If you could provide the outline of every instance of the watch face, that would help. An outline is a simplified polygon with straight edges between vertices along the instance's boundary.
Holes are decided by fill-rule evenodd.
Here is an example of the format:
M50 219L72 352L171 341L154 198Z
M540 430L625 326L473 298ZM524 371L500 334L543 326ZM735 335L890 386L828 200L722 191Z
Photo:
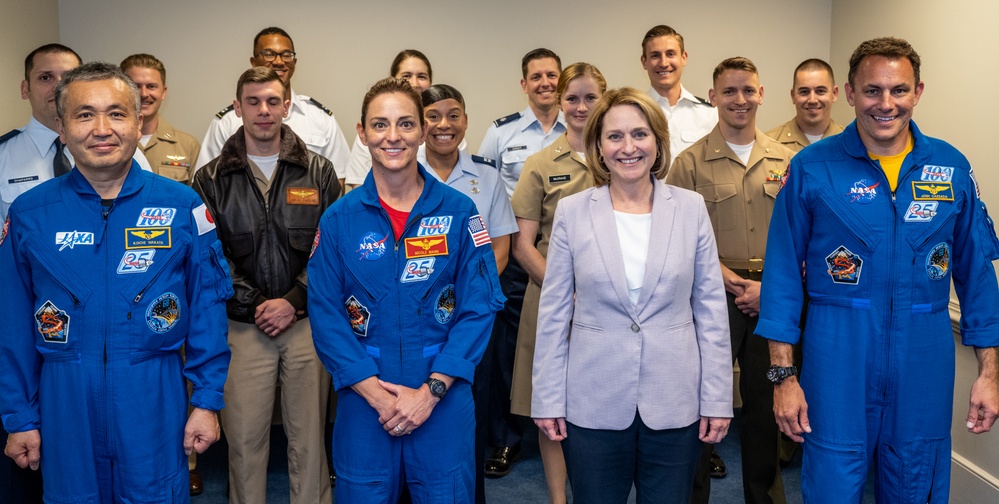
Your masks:
M443 381L438 380L434 379L427 380L427 382L431 392L436 397L440 398L444 396L446 392L446 387Z

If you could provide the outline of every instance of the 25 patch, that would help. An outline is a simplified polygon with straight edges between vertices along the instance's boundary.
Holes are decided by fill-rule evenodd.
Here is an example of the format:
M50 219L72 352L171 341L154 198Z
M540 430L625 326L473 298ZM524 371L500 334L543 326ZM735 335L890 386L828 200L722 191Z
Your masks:
M407 238L404 240L406 255L406 259L435 256L448 255L448 249L447 236L443 235L435 238L421 237L423 238Z
M825 258L828 267L827 272L831 277L834 283L856 285L859 283L862 270L863 262L861 257L853 253L844 246L840 246Z
M954 201L953 187L951 182L939 183L916 182L912 182L913 199L918 201L922 200L945 201Z
M141 210L136 226L143 227L166 226L171 226L173 220L176 214L176 208L154 207L148 207Z
M930 222L937 213L939 202L926 202L914 201L909 207L905 215L904 220L907 222Z
M447 234L450 230L451 225L453 218L449 215L437 216L426 217L421 219L417 233L417 237L428 236L437 236Z
M143 273L147 272L149 267L153 264L153 258L156 252L156 249L140 249L138 250L130 250L125 252L117 269L117 274L124 274Z
M421 281L426 281L434 271L433 267L436 259L433 257L418 259L410 259L406 264L400 280L403 283L407 283Z
M140 249L145 248L172 248L172 235L170 227L145 227L143 228L125 228L125 246L126 250Z
M51 343L59 343L64 344L68 342L68 337L70 320L70 316L64 311L55 306L49 299L34 313L37 329L45 341Z

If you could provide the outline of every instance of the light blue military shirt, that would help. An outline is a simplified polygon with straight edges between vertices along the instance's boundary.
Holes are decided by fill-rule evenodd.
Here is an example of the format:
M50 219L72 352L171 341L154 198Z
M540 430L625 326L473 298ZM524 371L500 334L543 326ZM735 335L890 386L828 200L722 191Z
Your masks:
M495 120L487 131L479 148L478 155L495 161L502 181L505 185L508 197L511 197L521 173L524 161L530 156L552 143L560 136L566 132L566 127L563 114L559 112L556 122L546 134L540 122L529 106L523 111Z
M485 221L490 237L494 238L518 232L518 226L507 193L493 164L493 160L471 155L460 148L458 162L446 180L441 180L439 176L427 161L425 151L421 149L417 160L427 168L427 172L436 179L471 198Z

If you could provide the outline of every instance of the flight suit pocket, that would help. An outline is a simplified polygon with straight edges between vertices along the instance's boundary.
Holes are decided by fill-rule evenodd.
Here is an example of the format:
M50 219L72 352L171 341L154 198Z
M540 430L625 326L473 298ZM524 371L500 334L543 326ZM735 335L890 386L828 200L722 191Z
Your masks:
M883 502L920 503L932 502L930 493L934 479L942 476L942 463L950 464L949 456L945 461L940 457L944 440L934 439L922 439L901 442L897 441L884 442L878 447L879 477L881 484L879 491L878 500Z

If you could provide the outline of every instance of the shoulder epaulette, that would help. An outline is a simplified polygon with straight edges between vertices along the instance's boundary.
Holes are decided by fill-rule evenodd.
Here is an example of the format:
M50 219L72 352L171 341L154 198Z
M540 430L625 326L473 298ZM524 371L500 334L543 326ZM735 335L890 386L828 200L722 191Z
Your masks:
M331 116L333 115L332 111L322 104L315 99L310 97L308 102L316 106L326 113L327 115Z
M476 163L488 165L494 167L496 166L496 162L492 159L475 155L471 155L472 161Z
M705 100L705 99L695 95L694 98L701 104L709 106L712 106L710 102L707 100Z
M221 119L228 113L234 110L234 107L231 103L230 105L226 107L219 111L216 115L217 118Z
M522 112L516 112L509 115L495 120L493 124L498 127L510 122L522 118Z
M14 129L0 137L0 144L2 144L21 133L23 131L20 129Z

